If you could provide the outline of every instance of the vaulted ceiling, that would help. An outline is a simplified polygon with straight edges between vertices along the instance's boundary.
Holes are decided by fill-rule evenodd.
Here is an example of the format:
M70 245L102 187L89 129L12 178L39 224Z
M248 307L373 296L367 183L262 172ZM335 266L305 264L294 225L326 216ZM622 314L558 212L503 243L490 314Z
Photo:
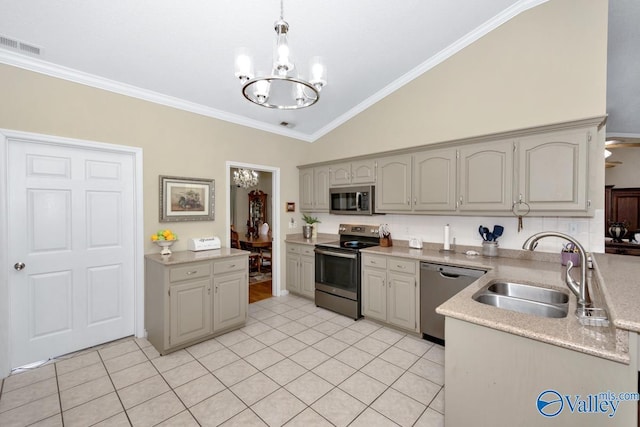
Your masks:
M328 82L317 104L306 109L291 111L270 110L250 103L241 96L241 84L234 76L234 56L237 48L246 47L253 52L256 71L269 71L275 34L273 24L280 15L280 0L142 0L64 0L0 0L0 62L256 128L308 141L315 140L508 20L547 0L461 0L443 1L409 0L398 2L386 0L284 0L284 19L290 24L289 41L297 68L303 78L308 74L307 63L312 56L323 56L328 69Z

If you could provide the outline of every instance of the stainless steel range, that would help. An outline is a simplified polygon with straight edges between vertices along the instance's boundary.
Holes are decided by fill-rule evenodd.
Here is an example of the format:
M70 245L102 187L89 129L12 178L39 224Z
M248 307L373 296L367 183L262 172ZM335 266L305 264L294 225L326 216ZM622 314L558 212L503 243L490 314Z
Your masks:
M316 305L356 319L361 318L361 256L360 249L379 245L378 226L368 225L341 224L339 228L340 241L318 244L315 248L315 301Z

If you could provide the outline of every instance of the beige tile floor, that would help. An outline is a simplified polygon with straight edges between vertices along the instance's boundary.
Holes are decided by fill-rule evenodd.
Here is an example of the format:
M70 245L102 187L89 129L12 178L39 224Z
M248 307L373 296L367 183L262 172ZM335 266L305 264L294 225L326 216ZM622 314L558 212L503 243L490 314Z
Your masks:
M12 374L2 382L0 400L0 426L218 426L442 426L444 422L444 352L442 347L366 320L356 321L317 307L307 299L288 295L251 304L249 322L243 328L163 357L144 339L128 338L63 357L39 367Z

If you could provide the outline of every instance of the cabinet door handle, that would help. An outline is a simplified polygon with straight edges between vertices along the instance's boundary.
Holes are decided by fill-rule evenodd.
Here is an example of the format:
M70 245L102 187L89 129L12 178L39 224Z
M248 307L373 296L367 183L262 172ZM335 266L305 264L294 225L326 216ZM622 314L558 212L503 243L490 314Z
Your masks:
M406 266L400 265L396 265L397 268L402 269L406 269Z
M212 294L211 293L211 288L210 287L206 290L208 290L208 295Z
M229 268L235 268L236 266L237 265L233 264L228 267Z
M407 201L407 205L410 205L410 198L408 198Z
M195 270L191 271L189 271L185 274L189 275L192 275L197 273L198 271L199 270Z

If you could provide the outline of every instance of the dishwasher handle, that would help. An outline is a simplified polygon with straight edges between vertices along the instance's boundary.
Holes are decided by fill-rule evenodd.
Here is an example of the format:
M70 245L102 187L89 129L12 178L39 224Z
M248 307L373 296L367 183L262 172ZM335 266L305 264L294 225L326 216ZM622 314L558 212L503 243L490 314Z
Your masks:
M439 273L441 277L443 277L449 279L456 279L460 277L462 275L458 274L449 273L442 271L439 272Z
M429 271L434 273L438 272L440 276L447 279L457 279L461 277L473 277L478 278L486 273L486 270L482 270L464 267L453 266L449 265L437 264L426 262L421 262L420 265L421 270L425 271Z

